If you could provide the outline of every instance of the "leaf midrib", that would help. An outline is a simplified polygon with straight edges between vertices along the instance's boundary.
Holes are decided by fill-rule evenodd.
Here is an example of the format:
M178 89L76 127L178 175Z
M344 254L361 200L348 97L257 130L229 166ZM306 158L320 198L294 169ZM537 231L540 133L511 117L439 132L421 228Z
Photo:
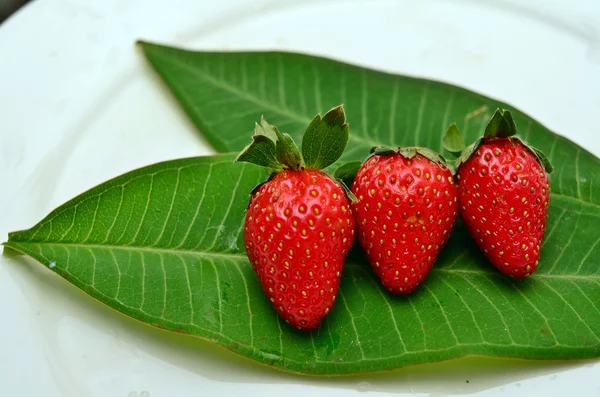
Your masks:
M25 244L38 245L55 245L68 246L76 248L82 248L91 249L95 248L131 251L141 251L159 254L181 254L209 258L218 258L230 260L248 261L247 255L239 253L234 253L207 251L194 251L182 249L170 248L161 248L138 246L127 246L96 244L86 244L66 242L26 242L12 241L12 242L3 243L8 246ZM505 278L505 276L494 271L476 270L448 269L433 267L430 273L463 274L469 274L484 277L498 277ZM535 278L560 279L569 279L576 280L583 279L596 281L600 279L600 275L589 275L549 274L539 273L534 276ZM364 266L350 262L346 262L345 267L364 268Z

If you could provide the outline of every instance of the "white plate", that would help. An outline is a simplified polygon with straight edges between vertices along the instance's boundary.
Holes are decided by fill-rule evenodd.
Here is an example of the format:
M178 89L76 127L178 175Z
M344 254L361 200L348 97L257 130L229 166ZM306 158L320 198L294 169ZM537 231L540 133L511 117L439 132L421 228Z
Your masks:
M95 184L142 165L173 158L209 153L209 148L134 47L134 39L141 38L205 49L281 49L321 54L386 70L446 80L510 102L600 156L597 119L600 106L600 3L584 0L567 2L469 1L337 1L313 2L271 1L95 1L40 0L31 4L0 26L0 225L1 239L10 231L30 227L54 207ZM600 364L596 362L538 362L472 359L411 368L380 375L331 379L307 378L283 374L240 358L207 343L146 327L104 307L41 266L21 257L0 257L0 394L10 396L151 396L232 395L291 396L317 395L344 396L362 391L372 395L389 392L423 395L459 395L500 396L518 393L529 396L600 395Z

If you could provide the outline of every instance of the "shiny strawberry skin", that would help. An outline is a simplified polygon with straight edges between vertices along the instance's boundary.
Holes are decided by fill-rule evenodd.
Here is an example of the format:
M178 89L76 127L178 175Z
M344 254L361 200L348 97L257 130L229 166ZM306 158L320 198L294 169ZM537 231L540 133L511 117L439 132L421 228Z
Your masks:
M353 205L357 225L358 239L366 254L367 258L386 289L395 294L409 294L425 279L437 257L439 252L447 240L457 216L457 192L452 175L448 168L440 165L419 154L409 159L398 153L389 155L372 155L360 168L353 183L352 191L359 200Z
M485 138L483 142L465 163L461 164L458 171L459 201L461 218L478 245L489 259L502 273L517 278L523 278L535 271L539 263L540 249L545 231L550 191L548 175L532 153L519 141L508 138Z
M245 248L262 288L272 305L282 318L298 329L310 330L318 327L321 321L332 309L338 290L345 258L354 240L354 220L349 202L342 187L321 171L307 169L295 171L285 170L263 184L253 193L246 215L244 233Z

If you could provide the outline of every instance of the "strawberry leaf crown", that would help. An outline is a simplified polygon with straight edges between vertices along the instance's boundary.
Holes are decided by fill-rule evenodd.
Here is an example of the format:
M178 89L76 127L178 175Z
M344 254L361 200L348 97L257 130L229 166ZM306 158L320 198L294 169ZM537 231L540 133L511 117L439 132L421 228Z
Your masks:
M485 129L484 138L509 138L515 136L517 133L517 129L516 124L509 110L505 110L496 109L496 110L492 117L488 122Z
M543 152L533 146L529 145L517 136L517 126L510 111L505 109L496 109L495 113L488 122L485 129L484 135L467 147L465 147L464 137L457 127L456 123L451 124L444 135L442 141L444 149L456 156L453 167L455 171L475 152L482 142L497 139L509 139L517 141L527 148L535 157L539 163L543 166L547 173L551 173L553 168L550 162Z
M274 172L278 172L285 169L296 170L307 168L321 170L336 162L342 154L347 145L349 137L349 128L346 122L345 114L342 104L332 109L323 116L318 115L313 119L304 133L302 143L302 153L298 148L289 134L280 132L277 127L270 124L262 117L260 123L255 123L255 131L250 144L244 148L235 160L237 162L247 162L267 168Z
M376 146L371 149L371 155L388 155L397 153L408 159L412 159L414 157L419 154L425 157L433 162L446 167L446 162L445 158L436 152L428 148L420 147L394 147Z
M348 143L349 137L349 128L343 107L339 105L326 113L323 117L319 114L313 119L303 134L301 151L289 134L280 132L278 128L268 123L263 117L260 122L255 124L255 130L251 143L244 148L233 162L248 162L265 168L273 175L284 170L295 170L312 169L321 170L335 163L343 153ZM341 179L340 181L350 199L353 199L353 195Z
M370 150L371 155L384 155L400 154L407 159L411 159L419 154L425 157L438 165L447 167L448 165L445 158L436 152L430 149L421 147L398 147L376 146ZM333 174L335 178L343 180L347 186L351 186L358 171L362 164L362 161L351 161L343 164L335 170Z

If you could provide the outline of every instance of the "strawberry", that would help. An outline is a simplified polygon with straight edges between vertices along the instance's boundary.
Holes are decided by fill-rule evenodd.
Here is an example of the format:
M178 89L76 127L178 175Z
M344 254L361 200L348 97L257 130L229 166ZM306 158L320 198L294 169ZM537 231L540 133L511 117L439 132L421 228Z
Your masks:
M300 329L316 329L322 318L332 309L338 290L344 259L354 240L354 222L348 200L342 187L330 177L320 171L306 169L296 171L284 170L262 185L253 195L246 215L244 238L247 253L262 287L271 303L286 321Z
M516 126L510 112L497 110L485 130L485 135L463 152L458 160L457 173L460 214L464 224L477 244L494 266L507 275L517 278L523 278L534 272L539 264L540 248L545 231L550 191L548 174L551 170L551 166L545 156L516 137ZM456 126L452 126L449 134L457 134Z
M348 139L348 129L342 107L333 109L322 118L316 116L303 137L302 156L289 136L281 133L263 120L257 127L253 143L240 154L237 161L247 161L262 165L266 164L275 171L267 182L260 185L254 190L247 210L243 235L246 252L262 288L271 304L283 319L298 329L311 330L318 327L323 317L331 311L337 295L345 258L354 240L354 220L349 200L342 184L319 170L335 162L345 147ZM322 159L323 148L334 150L334 155L328 150L329 158ZM264 159L264 153L272 153L271 157Z
M449 236L457 215L457 193L451 172L445 165L443 158L430 150L421 148L401 148L397 150L382 148L374 148L374 154L363 163L355 177L351 190L358 200L353 206L357 224L358 239L365 252L368 259L386 289L395 294L409 294L424 280Z

